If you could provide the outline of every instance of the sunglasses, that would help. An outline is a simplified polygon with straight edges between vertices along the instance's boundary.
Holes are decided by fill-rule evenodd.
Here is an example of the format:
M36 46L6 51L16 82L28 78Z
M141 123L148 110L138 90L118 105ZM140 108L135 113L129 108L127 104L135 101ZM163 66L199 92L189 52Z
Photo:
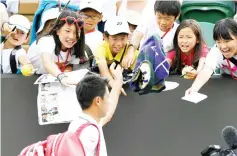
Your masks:
M66 17L59 20L61 21L65 21L65 23L67 23L70 27L70 25L75 24L77 25L78 29L81 29L82 28L84 24L82 20L79 18L77 19L73 17L69 16Z

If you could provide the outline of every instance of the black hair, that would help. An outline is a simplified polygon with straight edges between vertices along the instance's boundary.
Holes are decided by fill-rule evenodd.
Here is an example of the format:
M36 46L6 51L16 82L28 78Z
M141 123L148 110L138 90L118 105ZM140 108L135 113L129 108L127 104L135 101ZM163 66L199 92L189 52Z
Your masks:
M76 88L76 93L78 101L79 102L82 109L83 110L87 109L91 106L94 99L94 98L99 97L104 98L106 91L109 86L108 81L107 79L101 77L94 74L90 74L86 76L85 76L78 84Z
M231 38L231 33L233 36L237 36L237 22L235 20L228 18L224 19L222 19L217 22L216 23L213 30L213 38L215 41L220 39L229 40L233 40L232 36Z
M178 17L181 11L181 3L177 0L168 1L164 0L156 0L155 4L154 5L154 11L160 13L165 14L169 16L174 16L175 18Z
M52 35L55 41L56 46L55 47L55 55L57 55L57 57L60 53L62 44L57 34L57 30L59 30L66 22L63 20L59 20L61 19L70 16L70 17L74 17L76 19L80 18L79 14L77 12L70 10L63 10L57 19L51 31L47 34L44 36L51 35ZM75 57L78 58L85 58L85 54L84 50L85 44L85 36L83 26L80 31L79 29L78 31L78 27L76 25L76 30L77 40L78 40L76 44L74 46L74 51L73 55L77 56ZM80 32L80 37L79 34L79 30Z
M173 46L176 54L175 59L175 65L176 71L179 75L181 73L183 66L182 67L181 56L181 50L178 45L178 35L181 30L185 28L190 28L192 30L196 37L197 41L200 41L195 45L194 50L195 52L193 61L192 63L195 69L197 68L199 60L200 54L202 51L204 45L206 45L205 41L204 41L202 32L200 26L196 21L192 19L188 19L188 20L183 21L178 27L175 33L173 41Z
M109 36L122 35L130 35L127 33L121 33L113 35L111 35L106 31L105 30L104 34L108 39Z

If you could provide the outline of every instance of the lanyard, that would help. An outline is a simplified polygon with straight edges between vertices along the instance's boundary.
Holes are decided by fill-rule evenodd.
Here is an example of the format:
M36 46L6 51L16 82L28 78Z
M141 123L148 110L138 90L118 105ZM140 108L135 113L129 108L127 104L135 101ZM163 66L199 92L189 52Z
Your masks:
M57 61L58 68L62 71L60 72L64 72L66 65L68 61L69 56L71 52L71 49L69 49L67 53L67 56L65 62L63 62L62 66L60 66L59 55L58 58L58 63Z
M229 59L226 59L228 66L229 72L230 70L231 75L234 80L237 80L237 77L235 77L232 71L230 64Z
M165 32L161 38L162 39L166 36L169 31L173 28L174 25L172 25L172 27L171 27Z

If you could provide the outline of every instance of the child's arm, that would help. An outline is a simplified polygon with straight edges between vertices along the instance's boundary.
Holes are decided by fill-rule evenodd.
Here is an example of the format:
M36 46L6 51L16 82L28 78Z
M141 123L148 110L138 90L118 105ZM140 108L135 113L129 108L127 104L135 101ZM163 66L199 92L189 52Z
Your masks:
M172 66L172 63L175 58L175 52L173 49L171 52L170 50L167 54L166 59L170 66Z
M105 58L101 57L99 58L97 58L97 62L99 69L100 75L107 78L109 81L109 85L112 87L115 82L108 68L108 66Z
M134 58L135 54L135 51L138 49L140 42L144 35L142 32L138 31L135 30L131 38L130 46L128 48L127 52L122 61L122 67L126 69L127 69L131 66L133 62L135 57Z
M198 66L197 69L197 73L198 73L203 69L205 62L206 58L205 57L201 57L199 60Z
M17 51L16 56L17 61L22 65L21 70L22 74L25 76L29 76L33 75L35 71L34 72L34 68L26 54L26 51L23 49L21 49Z

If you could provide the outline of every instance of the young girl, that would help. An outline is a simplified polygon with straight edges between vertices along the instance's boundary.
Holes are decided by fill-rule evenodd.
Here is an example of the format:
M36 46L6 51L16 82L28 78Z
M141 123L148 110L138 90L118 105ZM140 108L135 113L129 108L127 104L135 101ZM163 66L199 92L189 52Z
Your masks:
M174 48L175 49L167 53L167 60L169 63L171 67L171 73L174 72L180 74L185 74L185 78L192 79L194 79L198 73L203 67L204 66L205 58L208 52L208 48L207 48L203 39L203 38L200 26L198 24L195 20L190 19L182 22L178 27L174 36L173 44Z
M237 22L232 19L223 19L217 22L215 25L213 32L213 37L217 44L213 46L213 47L208 54L206 59L204 68L201 70L191 87L186 92L186 94L192 94L199 91L204 84L209 80L215 70L215 69L220 68L222 74L226 74L231 75L231 77L235 80L237 80Z
M70 80L64 72L72 71L73 65L79 64L85 57L84 49L85 43L85 39L82 20L79 18L79 14L76 12L68 10L64 10L59 16L54 26L49 34L38 39L37 44L40 53L41 59L41 63L38 69L39 69L38 74L48 73L56 77L62 84L67 86L73 83Z

